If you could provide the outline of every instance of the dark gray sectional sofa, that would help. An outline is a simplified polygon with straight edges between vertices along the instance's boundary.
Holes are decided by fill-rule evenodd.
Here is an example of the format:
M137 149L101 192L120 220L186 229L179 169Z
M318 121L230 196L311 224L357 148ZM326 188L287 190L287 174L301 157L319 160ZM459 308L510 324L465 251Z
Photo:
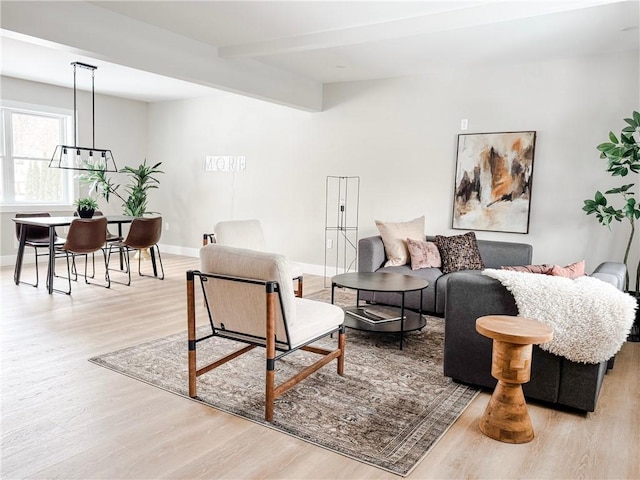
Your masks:
M383 267L387 259L385 253L383 242L380 236L361 238L358 245L358 272L393 272L416 276L429 281L429 287L423 291L423 305L419 306L419 292L406 293L405 303L406 307L412 309L439 315L443 315L445 308L446 286L450 278L458 274L458 272L443 274L439 268L428 268L416 270L412 270L410 265ZM478 240L478 248L486 268L498 268L502 266L523 265L530 264L532 256L532 246L528 244L496 241ZM361 292L360 297L362 301L374 301L378 303L396 306L400 306L400 294L376 292ZM481 275L481 271L467 271L474 275ZM427 236L426 241L434 241L434 237Z
M423 305L419 305L419 293L415 292L406 294L406 307L445 317L444 374L459 382L493 389L497 380L491 376L492 341L476 332L474 323L479 316L498 314L519 315L513 296L498 280L482 275L481 271L461 271L443 275L440 269L434 268L411 270L410 265L383 267L386 259L381 236L363 238L359 242L358 270L366 272L394 272L418 276L429 281L430 285L424 292ZM530 382L523 385L525 397L585 411L594 411L604 376L608 366L613 366L613 359L597 364L576 363L559 356L544 351L534 345ZM486 268L499 268L503 266L531 264L532 252L531 244L478 240L478 247ZM592 275L623 290L626 267L623 263L606 262L600 265ZM399 306L400 298L398 294L375 292L360 292L361 300Z
M491 374L492 340L481 335L475 330L475 322L478 317L497 314L508 315L519 315L513 296L499 281L489 277L460 272L449 280L446 293L445 319L444 374L460 382L493 389L497 381ZM613 359L596 364L577 363L542 350L534 345L530 381L523 385L524 394L528 398L565 406L584 411L594 411L607 367L613 365ZM626 267L623 263L604 262L591 275L623 289Z

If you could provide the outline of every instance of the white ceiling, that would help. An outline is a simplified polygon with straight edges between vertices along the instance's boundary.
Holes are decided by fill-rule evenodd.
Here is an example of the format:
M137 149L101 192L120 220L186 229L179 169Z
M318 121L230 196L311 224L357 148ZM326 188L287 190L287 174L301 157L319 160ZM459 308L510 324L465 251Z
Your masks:
M70 87L72 80L71 61L80 61L96 65L96 92L149 101L194 97L214 94L214 87L269 99L270 93L255 87L256 78L276 89L285 84L302 85L310 91L322 83L362 80L420 74L450 66L524 62L547 59L595 55L639 49L639 1L366 1L134 1L16 2L3 0L0 5L2 25L0 74ZM52 8L66 18L91 19L92 30L79 29L73 38L73 25L57 25L52 15ZM273 93L273 100L286 103L284 92ZM91 33L105 36L101 45ZM51 22L36 20L39 13Z

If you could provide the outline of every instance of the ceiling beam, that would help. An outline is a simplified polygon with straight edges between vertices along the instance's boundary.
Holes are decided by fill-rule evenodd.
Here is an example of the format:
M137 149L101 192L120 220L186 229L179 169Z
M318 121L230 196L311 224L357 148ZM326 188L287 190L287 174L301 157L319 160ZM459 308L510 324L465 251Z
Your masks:
M480 2L475 5L390 21L352 27L260 42L237 45L219 46L218 55L223 58L255 58L274 55L279 55L377 42L426 34L467 28L504 22L624 1L620 0L544 1L518 1L501 0Z
M38 43L121 65L201 85L207 86L309 111L320 111L322 107L322 83L249 59L223 59L219 57L217 48L185 37L82 1L68 2L36 2L2 1L1 29L20 34L22 40L30 38Z

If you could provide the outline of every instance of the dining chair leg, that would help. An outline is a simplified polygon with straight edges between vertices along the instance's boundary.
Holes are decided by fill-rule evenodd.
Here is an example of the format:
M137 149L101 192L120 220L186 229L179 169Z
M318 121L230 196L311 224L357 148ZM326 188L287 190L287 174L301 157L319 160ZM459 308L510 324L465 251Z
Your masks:
M61 290L56 288L52 283L50 290L53 292L61 293L67 295L71 295L71 264L69 260L69 252L65 251L65 257L66 261L67 271L68 291ZM54 282L54 278L66 278L64 277L60 277L55 274L55 259L58 257L54 255L54 274L51 282ZM49 290L49 279L47 279L47 287Z
M97 282L90 282L88 278L95 278L95 255L92 255L93 272L93 276L87 276L87 270L88 256L85 255L85 283L87 284L99 286L106 288L110 288L111 284L110 275L109 277L108 259L106 249L101 249L104 257L105 271L105 285Z
M130 262L129 247L116 246L119 251L119 255L123 258L124 264L124 270L121 269L119 270L109 268L113 246L114 245L109 245L108 253L106 261L106 266L107 272L110 270L115 271L119 271L123 273L127 272L128 279L127 283L122 282L114 279L110 277L109 282L130 286L131 282L131 267Z
M34 287L38 288L37 287L39 283L39 276L38 259L38 255L37 248L34 248L35 257L36 281Z
M165 276L161 257L160 250L157 244L150 247L149 248L153 263L154 272L153 276L163 281ZM152 275L143 274L141 271L141 258L142 256L139 252L138 259L138 268L139 276L150 276ZM155 264L155 254L157 251L157 257L160 267L162 276L160 277L157 276L157 270Z
M16 283L29 285L37 288L39 283L38 264L38 254L37 249L38 248L34 247L35 261L35 269L36 279L35 284L31 283L18 279ZM14 273L14 280L18 278L17 273Z

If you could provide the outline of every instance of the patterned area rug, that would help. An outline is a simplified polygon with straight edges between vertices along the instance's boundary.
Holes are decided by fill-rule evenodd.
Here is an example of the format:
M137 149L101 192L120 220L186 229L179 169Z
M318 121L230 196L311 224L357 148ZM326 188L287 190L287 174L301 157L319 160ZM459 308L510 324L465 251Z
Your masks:
M337 375L334 361L303 381L276 401L274 421L271 425L264 421L264 350L258 348L198 378L198 399L208 405L262 424L320 446L402 476L408 475L477 395L476 389L454 383L442 375L443 337L443 319L428 316L426 329L406 335L403 351L399 350L398 337L347 330L345 373L343 377ZM188 398L187 389L187 338L185 332L89 359L97 364ZM276 362L276 381L287 378L315 360L318 356L307 352L295 352ZM242 344L215 338L198 344L199 365L238 349ZM347 305L353 302L349 292L336 291L336 304ZM331 297L329 289L308 298L326 301ZM318 344L334 347L336 340L326 339Z

